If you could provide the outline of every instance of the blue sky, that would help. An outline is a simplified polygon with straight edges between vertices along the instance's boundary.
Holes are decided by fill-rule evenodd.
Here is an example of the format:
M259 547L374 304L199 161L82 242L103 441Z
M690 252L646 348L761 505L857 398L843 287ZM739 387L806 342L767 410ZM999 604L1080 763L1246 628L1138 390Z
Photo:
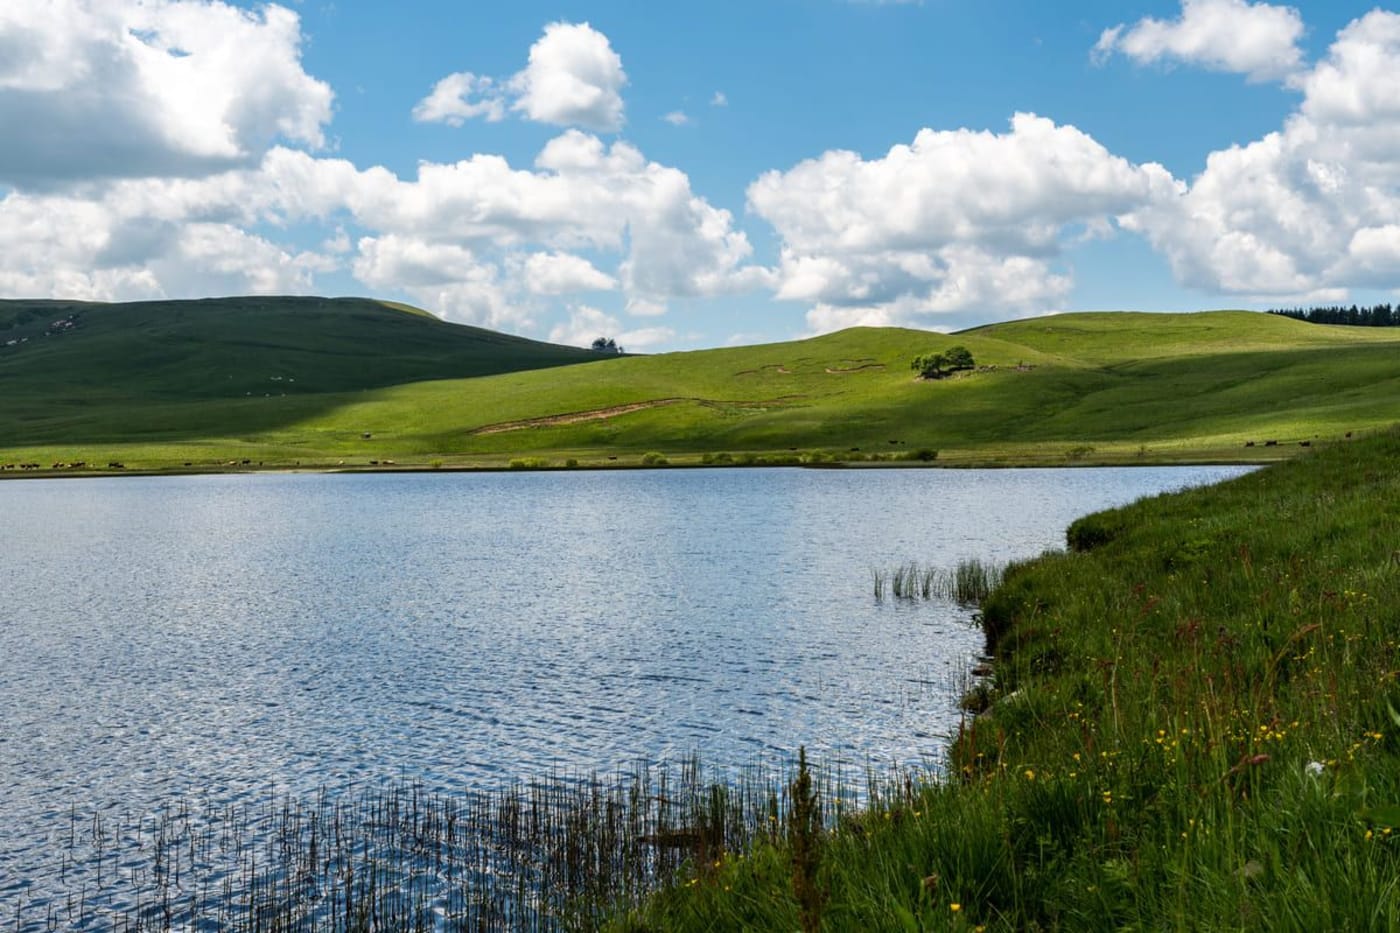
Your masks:
M1116 3L776 0L688 5L627 2L404 3L308 0L278 4L172 0L7 0L0 20L0 295L117 299L247 293L363 294L410 301L450 319L574 344L613 335L631 349L662 350L783 339L865 323L947 329L1059 311L1108 309L1177 310L1394 300L1400 276L1400 15L1342 1L1285 6L1236 0Z

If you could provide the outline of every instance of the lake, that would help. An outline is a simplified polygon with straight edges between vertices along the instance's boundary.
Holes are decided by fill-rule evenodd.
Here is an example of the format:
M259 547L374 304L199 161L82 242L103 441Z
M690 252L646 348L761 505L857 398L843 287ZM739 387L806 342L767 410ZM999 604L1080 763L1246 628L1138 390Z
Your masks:
M955 702L983 644L967 610L940 602L875 601L871 574L910 561L950 569L966 557L1001 563L1063 545L1064 527L1080 515L1148 495L1239 475L1246 467L977 470L843 470L757 469L467 474L249 475L0 482L0 574L5 591L0 647L0 910L54 887L54 849L80 814L140 813L192 794L219 806L406 776L436 789L487 786L554 771L611 770L635 761L665 762L695 753L720 773L764 759L787 759L801 743L819 759L863 767L934 767L960 716Z

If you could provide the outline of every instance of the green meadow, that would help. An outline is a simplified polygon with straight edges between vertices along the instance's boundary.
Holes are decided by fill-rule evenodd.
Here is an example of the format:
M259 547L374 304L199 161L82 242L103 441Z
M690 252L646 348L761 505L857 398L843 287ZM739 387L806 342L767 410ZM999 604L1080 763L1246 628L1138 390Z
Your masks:
M787 817L785 832L696 864L691 877L615 921L618 930L1386 930L1400 923L1400 714L1400 435L1388 433L1291 460L1221 485L1152 499L1079 520L1068 530L1068 548L1013 567L981 607L981 618L996 664L966 693L966 720L948 755L946 779L894 789L877 808L838 821Z
M627 465L664 460L669 463L905 460L930 450L950 464L1125 463L1280 459L1301 445L1371 432L1400 418L1400 333L1388 328L1329 327L1250 312L1070 314L994 325L949 335L893 328L860 328L788 343L640 356L606 356L443 322L415 308L359 299L246 298L114 305L0 301L0 460L19 463L121 462L130 470L243 468L498 467L510 465ZM919 381L909 369L915 355L967 346L979 368L944 379Z

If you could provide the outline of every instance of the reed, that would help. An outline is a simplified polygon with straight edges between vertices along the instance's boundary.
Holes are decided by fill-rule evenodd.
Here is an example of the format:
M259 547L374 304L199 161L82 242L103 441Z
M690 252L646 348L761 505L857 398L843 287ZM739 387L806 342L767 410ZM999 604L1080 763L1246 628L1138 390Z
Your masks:
M59 845L57 889L15 903L13 929L26 932L59 929L135 931L206 930L287 931L431 930L534 931L599 927L608 917L637 906L656 890L708 871L760 843L777 841L792 822L794 786L801 790L798 815L816 832L815 820L833 825L892 782L869 774L860 792L835 768L808 768L805 755L800 768L751 765L727 780L710 779L696 757L668 766L641 765L609 775L552 776L490 790L433 790L407 779L336 793L322 790L308 798L268 796L261 804L236 807L182 799L142 815L71 812L69 831Z
M952 602L964 607L978 606L986 598L1002 579L1005 568L1000 564L985 562L974 558L960 561L951 569L908 562L895 567L890 571L872 570L875 598L878 603L884 600L887 588L894 599L908 602L919 601Z

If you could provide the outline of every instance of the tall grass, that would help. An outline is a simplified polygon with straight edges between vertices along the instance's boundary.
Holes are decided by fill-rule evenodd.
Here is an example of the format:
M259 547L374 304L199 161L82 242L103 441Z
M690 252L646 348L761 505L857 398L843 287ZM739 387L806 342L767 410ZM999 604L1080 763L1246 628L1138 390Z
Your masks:
M709 779L696 758L671 767L638 767L608 776L552 777L489 791L431 791L410 781L388 782L336 795L323 791L309 799L270 797L257 806L229 807L181 800L148 815L71 815L67 836L55 841L59 892L14 902L14 931L69 929L129 931L210 930L328 931L451 929L501 931L595 928L619 909L633 908L658 888L692 877L705 877L763 840L777 840L795 818L819 834L865 799L891 793L873 774L860 789L836 768L808 768L804 755L797 770L754 765L727 780Z
M1400 927L1400 600L1400 436L1342 445L1222 485L1149 500L1078 522L1068 536L1077 549L1016 565L980 606L995 661L986 713L967 718L948 755L949 779L925 783L847 820L823 842L823 915L828 929L1113 929L1368 930ZM672 889L614 924L632 930L798 929L800 906L786 883L791 854L785 840L760 840L748 857L689 887Z
M985 563L975 558L961 561L952 569L910 562L902 564L889 571L872 570L874 596L877 602L884 600L887 592L897 601L934 600L956 603L962 606L976 606L989 594L1001 577L1004 568L994 563Z

